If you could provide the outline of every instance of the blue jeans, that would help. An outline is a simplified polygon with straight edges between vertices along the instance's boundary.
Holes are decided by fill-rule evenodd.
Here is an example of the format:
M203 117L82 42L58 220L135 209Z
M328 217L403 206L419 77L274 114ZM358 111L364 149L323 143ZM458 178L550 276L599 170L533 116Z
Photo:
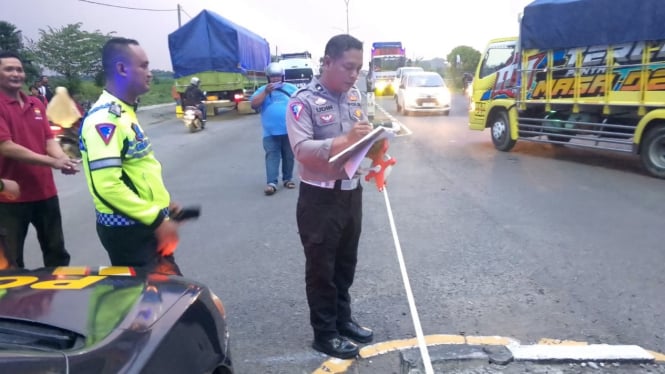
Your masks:
M278 182L280 161L282 164L282 180L285 182L291 180L293 176L294 160L294 156L289 142L288 135L277 135L273 136L267 136L263 138L263 145L265 152L265 161L267 184L274 183L276 186Z

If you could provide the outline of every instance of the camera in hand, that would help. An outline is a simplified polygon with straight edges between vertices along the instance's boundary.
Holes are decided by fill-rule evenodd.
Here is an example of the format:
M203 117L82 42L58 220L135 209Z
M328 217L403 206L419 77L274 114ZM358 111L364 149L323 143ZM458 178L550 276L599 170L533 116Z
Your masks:
M170 216L171 219L177 222L194 219L200 217L201 207L199 206L189 206L183 208L174 214Z

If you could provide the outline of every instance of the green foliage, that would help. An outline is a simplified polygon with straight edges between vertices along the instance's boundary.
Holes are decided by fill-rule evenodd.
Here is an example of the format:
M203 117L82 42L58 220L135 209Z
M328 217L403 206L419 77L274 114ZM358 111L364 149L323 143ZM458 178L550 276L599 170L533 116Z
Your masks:
M174 83L174 78L161 78L158 83L153 80L151 86L150 91L145 94L141 96L141 106L169 103L174 102L174 101L171 95L171 89Z
M37 80L40 75L40 70L37 66L33 64L34 56L30 51L25 48L23 44L23 40L21 31L16 29L16 26L6 21L0 21L0 50L13 51L18 53L23 63L24 70L26 74L26 84L31 85Z
M15 25L5 21L0 21L0 50L20 52L23 48L22 38L21 31L17 30Z
M140 97L141 106L169 103L174 101L171 96L171 87L173 86L174 82L173 78L166 79L162 78L159 83L152 82L150 91ZM80 102L88 101L94 103L98 98L102 91L102 87L97 86L93 80L85 80L80 82L80 85L76 94L72 95ZM53 77L52 80L52 86L63 85L66 81L62 78Z
M70 24L61 28L53 28L49 26L47 30L39 29L40 39L29 47L40 65L61 75L67 80L66 86L70 86L75 89L80 89L80 82L82 78L94 77L101 69L101 50L105 42L110 38L112 34L103 34L98 30L91 32L81 30L82 23Z
M94 103L98 98L102 92L102 88L98 86L92 81L83 81L80 86L80 90L75 97L81 102L88 101Z
M479 62L480 61L481 53L473 48L468 46L457 46L446 56L450 64L449 71L449 78L453 79L454 87L462 88L462 77L465 72L474 73ZM460 55L460 64L457 63L457 56Z

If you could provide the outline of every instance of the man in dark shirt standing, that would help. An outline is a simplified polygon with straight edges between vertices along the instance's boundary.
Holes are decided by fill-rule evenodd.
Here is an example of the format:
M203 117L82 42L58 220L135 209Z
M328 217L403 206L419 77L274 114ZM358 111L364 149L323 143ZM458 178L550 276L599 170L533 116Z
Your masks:
M39 82L39 90L42 95L46 98L47 102L50 102L54 94L50 87L48 83L48 77L46 76L41 76Z

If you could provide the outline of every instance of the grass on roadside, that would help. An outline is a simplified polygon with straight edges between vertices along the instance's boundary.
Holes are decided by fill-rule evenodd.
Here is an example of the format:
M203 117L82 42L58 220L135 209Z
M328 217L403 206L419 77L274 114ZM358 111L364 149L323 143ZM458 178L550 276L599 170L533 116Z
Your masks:
M164 79L162 78L152 82L151 85L150 91L140 97L141 106L168 103L173 102L171 95L171 88L173 84L173 79ZM93 103L97 100L102 91L102 88L97 86L91 81L81 82L80 92L77 99L82 102L89 101Z

